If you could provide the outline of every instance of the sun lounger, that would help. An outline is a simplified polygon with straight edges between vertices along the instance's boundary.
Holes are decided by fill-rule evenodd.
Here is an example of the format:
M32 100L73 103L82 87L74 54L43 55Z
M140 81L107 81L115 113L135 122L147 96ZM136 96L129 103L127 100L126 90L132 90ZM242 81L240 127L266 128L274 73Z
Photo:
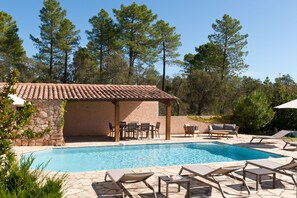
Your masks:
M287 135L292 132L294 131L284 130L282 130L278 132L271 136L253 136L251 140L250 141L251 144L253 140L255 139L259 139L261 140L257 143L259 144L261 143L263 139L279 139Z
M285 149L287 145L294 146L295 146L297 150L297 142L285 142L285 144L283 148L284 149Z
M218 187L214 186L213 187L219 190L224 198L225 197L226 197L224 192L219 181L215 179L215 177L222 176L228 176L232 178L237 180L242 181L246 188L247 188L248 194L250 194L250 191L246 183L242 178L237 177L231 173L233 173L233 172L240 169L244 167L245 166L230 166L222 167L215 169L205 165L185 165L187 166L182 166L180 171L179 173L181 176L182 171L185 170L195 175L196 176L202 177L202 178L214 183L218 185Z
M273 171L277 173L285 175L292 178L293 181L296 186L297 186L297 184L292 173L287 172L288 170L292 170L297 168L297 159L293 158L292 159L289 163L285 163L281 164L281 163L274 162L270 160L264 159L266 160L251 160L246 162L246 166L250 164L255 166ZM245 166L244 170L246 168Z
M296 147L295 149L297 150L297 146L297 142L285 141L285 144L283 148L285 150L287 146L287 145L294 146Z
M154 188L145 181L155 173L151 172L148 172L136 173L131 170L110 170L106 172L105 177L105 181L107 181L107 177L109 177L114 184L122 193L122 197L124 198L125 197L124 186L121 184L126 183L134 183L143 182L146 186L152 190L155 198L157 198Z

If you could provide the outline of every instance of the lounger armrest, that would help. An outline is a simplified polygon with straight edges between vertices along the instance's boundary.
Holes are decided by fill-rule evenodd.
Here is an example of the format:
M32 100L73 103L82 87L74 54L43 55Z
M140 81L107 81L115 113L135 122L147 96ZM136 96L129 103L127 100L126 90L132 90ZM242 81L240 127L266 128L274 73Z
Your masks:
M235 171L239 169L242 169L246 166L242 165L237 165L233 166L230 166L222 167L218 169L216 169L213 171L208 174L210 175L225 175Z
M247 160L245 164L245 168L244 166L245 169L248 165L259 166L257 164L252 161L254 160Z
M121 183L136 183L142 181L144 181L150 177L155 173L151 172L142 172L140 173L127 173L122 176L120 180Z
M238 137L239 127L240 126L236 126L235 129L235 131L234 131L236 135L236 137Z
M292 160L290 162L279 167L278 169L288 170L289 169L293 169L297 167L297 163L296 159L292 157Z

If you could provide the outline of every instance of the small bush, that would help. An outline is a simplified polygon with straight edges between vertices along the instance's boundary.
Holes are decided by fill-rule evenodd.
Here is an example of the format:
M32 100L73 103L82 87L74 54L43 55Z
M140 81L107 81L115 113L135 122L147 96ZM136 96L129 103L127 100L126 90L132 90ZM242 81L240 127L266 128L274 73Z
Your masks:
M253 131L258 130L263 127L272 120L274 116L274 112L270 105L266 96L263 92L259 91L254 91L251 95L247 96L240 97L235 107L234 114L234 120L236 124L240 126L242 130L249 131Z
M52 178L47 175L44 175L43 168L44 170L45 165L40 166L35 170L31 171L30 168L34 160L35 159L31 156L25 159L22 155L19 165L16 160L10 163L9 169L6 175L1 178L0 187L0 197L11 198L29 198L33 197L44 198L57 198L62 197L62 184L65 179L65 175L59 177L55 174Z

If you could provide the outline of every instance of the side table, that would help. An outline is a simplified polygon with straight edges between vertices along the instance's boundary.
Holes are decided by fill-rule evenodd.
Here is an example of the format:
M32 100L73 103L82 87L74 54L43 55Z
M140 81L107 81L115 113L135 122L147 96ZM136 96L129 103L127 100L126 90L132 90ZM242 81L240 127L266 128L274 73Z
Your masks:
M255 168L251 169L244 169L243 172L243 178L244 180L246 176L246 172L252 174L256 175L256 191L258 191L258 184L261 183L261 176L266 175L272 174L273 176L273 181L272 185L274 189L275 187L276 173L273 171L262 168Z
M168 198L169 188L169 184L177 184L178 186L178 192L180 192L180 185L184 183L186 184L187 188L187 192L185 197L190 198L190 177L186 175L180 175L181 178L179 179L175 179L168 176L159 176L158 179L158 192L161 193L161 180L165 182L166 184L166 198Z

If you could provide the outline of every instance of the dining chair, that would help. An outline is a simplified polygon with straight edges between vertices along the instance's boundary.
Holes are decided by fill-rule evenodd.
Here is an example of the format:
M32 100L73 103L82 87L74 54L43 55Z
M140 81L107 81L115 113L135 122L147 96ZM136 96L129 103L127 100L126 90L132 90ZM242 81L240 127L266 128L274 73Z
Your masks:
M127 137L130 139L131 136L130 135L132 132L132 137L135 138L135 133L137 133L137 123L128 123L128 124L125 130L125 138L127 134L129 135Z
M138 133L141 133L141 138L143 138L143 133L147 134L146 135L146 137L147 139L149 135L150 123L141 123L140 127L138 131Z
M124 139L123 138L124 131L127 125L125 121L121 121L119 124L120 130L120 139Z
M157 122L155 127L153 127L152 132L153 133L155 134L155 137L159 137L160 139L160 133L159 132L160 126L160 122Z
M109 131L110 129L109 135L110 137L114 137L115 133L115 127L111 125L113 124L110 122L109 123Z

